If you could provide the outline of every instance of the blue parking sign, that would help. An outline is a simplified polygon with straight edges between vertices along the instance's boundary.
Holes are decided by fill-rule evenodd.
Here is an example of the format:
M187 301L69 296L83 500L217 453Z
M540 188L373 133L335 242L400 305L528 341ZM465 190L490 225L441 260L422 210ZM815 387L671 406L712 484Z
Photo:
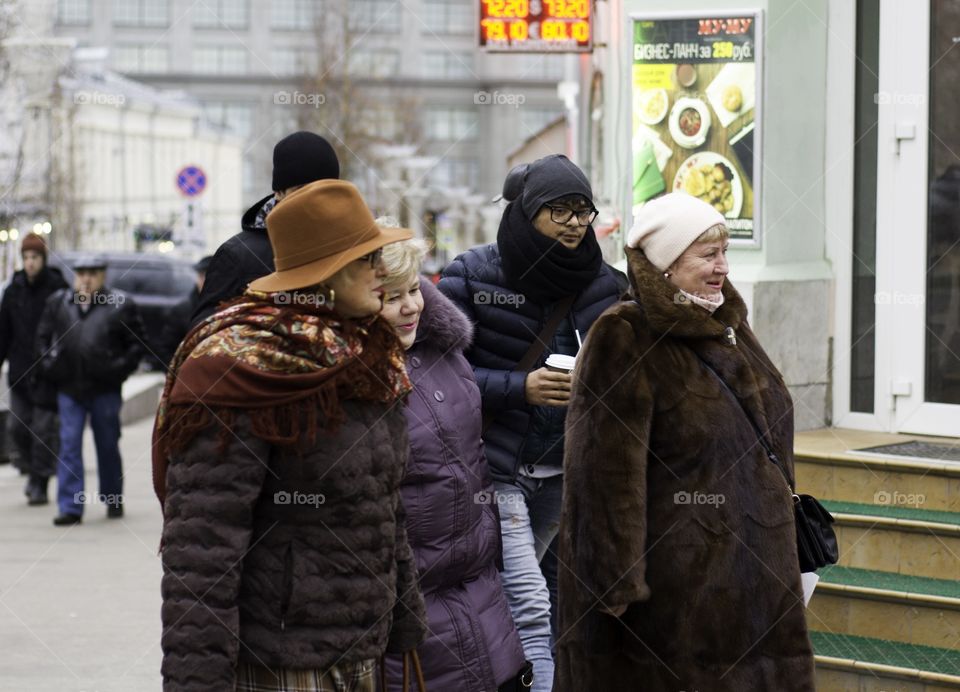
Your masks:
M181 193L188 197L192 197L200 195L205 188L207 180L205 172L199 166L186 166L179 171L177 175L177 185Z

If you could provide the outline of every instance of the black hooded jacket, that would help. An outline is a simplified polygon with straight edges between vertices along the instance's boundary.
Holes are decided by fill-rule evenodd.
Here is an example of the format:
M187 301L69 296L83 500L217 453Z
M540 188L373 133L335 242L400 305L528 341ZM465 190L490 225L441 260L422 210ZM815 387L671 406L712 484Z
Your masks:
M25 395L30 395L32 377L35 363L34 342L39 321L46 301L51 294L68 286L59 269L45 266L33 282L28 281L24 270L16 271L0 302L0 363L9 360L9 385Z
M191 320L191 327L213 314L220 303L242 294L250 282L274 271L273 251L267 233L265 222L266 216L276 203L272 193L256 203L245 212L241 220L242 230L219 246L207 271L203 289Z

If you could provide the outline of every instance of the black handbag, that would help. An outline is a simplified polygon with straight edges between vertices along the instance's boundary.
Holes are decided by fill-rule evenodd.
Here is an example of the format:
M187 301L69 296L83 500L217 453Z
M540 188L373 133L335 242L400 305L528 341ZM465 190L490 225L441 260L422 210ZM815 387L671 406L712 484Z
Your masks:
M729 386L709 364L697 354L702 363L719 381L726 391L738 405L753 428L768 458L782 474L793 497L798 556L801 572L811 572L838 561L839 553L837 539L832 525L835 519L813 496L796 494L790 486L788 475L757 424Z
M534 680L532 663L526 661L523 668L519 671L515 677L500 685L497 692L525 692L531 688Z

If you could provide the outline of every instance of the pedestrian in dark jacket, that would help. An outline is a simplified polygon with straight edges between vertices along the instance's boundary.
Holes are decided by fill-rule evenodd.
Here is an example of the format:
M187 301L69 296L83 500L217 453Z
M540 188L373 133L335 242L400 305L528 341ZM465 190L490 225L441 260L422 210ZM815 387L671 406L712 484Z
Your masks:
M815 689L813 652L807 634L793 514L793 411L788 389L747 324L745 304L726 279L728 234L723 216L706 203L684 193L672 193L644 205L629 236L627 252L633 299L611 309L597 321L578 361L568 417L564 501L560 543L560 621L555 688L559 692L607 689L679 690L808 692ZM782 464L782 470L769 460L753 426L757 425Z
M553 675L549 587L556 575L544 574L539 564L558 531L562 488L563 430L571 380L569 373L552 371L543 365L549 355L576 356L578 349L577 333L583 338L599 315L618 299L626 280L603 260L591 223L596 215L590 184L582 172L563 155L552 155L514 168L505 181L503 195L509 202L503 214L496 243L468 250L445 268L439 287L474 323L477 337L466 355L473 367L489 425L483 437L500 507L504 568L502 578L527 659L534 663L534 691L549 691ZM540 332L556 309L565 309L556 331L540 344ZM532 346L543 347L529 372L516 369Z
M163 684L165 692L374 690L376 661L386 652L413 651L423 638L425 612L403 519L399 488L409 451L403 400L411 388L396 333L379 315L382 302L382 246L412 237L407 229L380 229L353 184L327 179L310 184L286 197L268 218L268 230L277 258L277 271L252 283L247 292L190 333L178 350L168 374L154 433L154 484L164 512L162 555Z
M48 298L37 330L36 347L44 377L55 385L60 422L60 459L57 470L59 515L53 520L55 525L80 524L85 504L96 499L107 506L107 516L114 519L123 516L123 474L119 443L120 433L121 385L136 369L144 350L144 327L137 305L127 294L104 285L106 265L103 259L91 255L79 258L74 264L74 289L61 289ZM90 419L96 447L99 476L99 496L85 493L82 450L83 432L87 415Z
M58 425L56 413L56 395L50 383L42 380L34 349L36 333L46 300L53 292L68 287L60 271L47 266L47 248L42 236L28 232L21 243L22 270L15 273L0 302L0 364L9 361L8 381L10 388L10 406L8 418L8 433L16 448L19 468L29 476L25 491L29 505L45 505L48 501L47 493L49 478L56 473L58 443Z
M428 638L419 648L427 689L478 692L516 689L521 674L529 682L533 674L526 669L522 646L510 612L497 569L500 554L498 517L492 504L494 493L481 438L480 393L463 351L472 341L473 328L464 315L428 280L418 276L425 245L413 240L387 246L383 255L387 271L382 316L394 327L406 352L406 368L414 387L405 410L410 436L411 456L401 490L410 544L413 549L427 610ZM389 690L400 690L402 677L400 657L388 658Z
M171 308L161 332L157 355L165 371L177 348L190 329L192 316L199 305L201 292L204 286L207 271L212 261L213 256L205 256L194 264L193 268L196 273L196 283L188 295Z
M207 271L205 283L191 321L192 327L213 314L222 302L241 295L249 283L274 271L274 257L265 222L267 216L277 203L293 191L311 182L324 179L338 179L340 171L339 162L332 146L323 137L307 131L298 131L280 140L274 147L272 187L274 192L260 200L244 213L241 220L241 232L231 237L218 248Z

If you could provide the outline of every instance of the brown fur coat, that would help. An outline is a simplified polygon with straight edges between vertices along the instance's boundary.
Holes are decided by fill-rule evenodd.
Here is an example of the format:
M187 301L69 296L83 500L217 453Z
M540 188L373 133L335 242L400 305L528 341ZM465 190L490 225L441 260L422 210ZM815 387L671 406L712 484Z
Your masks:
M565 485L560 535L560 604L555 691L562 692L597 690L784 692L814 690L813 656L805 622L790 491L782 474L767 458L740 406L698 359L698 354L722 376L761 428L769 429L772 446L793 479L793 407L784 382L746 323L746 306L730 283L724 285L725 304L713 315L689 302L675 302L676 290L640 251L627 250L634 301L614 305L594 325L578 363L566 430ZM630 606L620 619L600 612L599 607ZM732 346L723 335L726 327L734 328L738 344Z

